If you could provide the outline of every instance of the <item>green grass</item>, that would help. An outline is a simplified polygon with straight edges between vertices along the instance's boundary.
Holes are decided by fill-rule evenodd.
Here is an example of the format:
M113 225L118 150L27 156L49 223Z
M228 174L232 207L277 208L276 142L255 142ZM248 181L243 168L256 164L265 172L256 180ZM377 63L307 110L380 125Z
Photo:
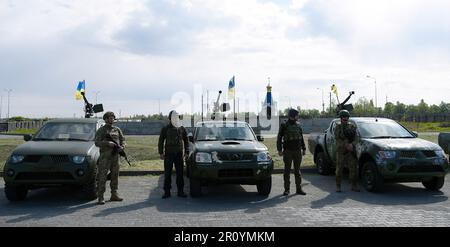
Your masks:
M6 133L11 134L23 134L21 135L30 134L34 134L36 133L38 129L16 129L16 130L8 132Z
M435 123L431 122L427 123L409 122L400 122L401 124L410 130L418 132L450 132L450 122L437 122Z

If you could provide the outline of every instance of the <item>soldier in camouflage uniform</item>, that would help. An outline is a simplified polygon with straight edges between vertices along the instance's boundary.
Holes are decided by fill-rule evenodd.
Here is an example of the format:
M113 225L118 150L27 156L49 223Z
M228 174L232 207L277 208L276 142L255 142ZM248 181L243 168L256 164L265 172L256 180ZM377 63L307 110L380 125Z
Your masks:
M338 113L342 123L336 125L335 130L336 149L337 154L336 156L337 160L336 169L336 192L341 192L341 186L342 176L344 165L347 161L349 172L349 179L352 184L352 191L360 192L357 183L357 165L358 161L357 161L355 149L357 128L355 125L349 122L350 113L346 110L342 110Z
M97 176L98 184L98 204L102 205L105 204L104 197L108 171L110 171L111 177L110 188L111 186L111 196L110 201L123 201L123 199L119 197L117 190L118 190L119 164L119 151L123 150L125 144L125 140L121 130L117 127L113 125L115 118L114 112L106 112L103 117L106 124L97 130L95 137L95 145L100 148L100 155L98 163L98 172ZM116 145L111 139L115 141L119 146Z
M184 192L183 163L185 158L188 157L189 151L189 144L186 130L179 122L179 117L177 111L171 111L169 114L170 123L166 126L162 128L159 139L158 145L158 149L161 159L164 160L164 194L161 198L165 199L171 196L170 192L171 188L171 178L173 166L175 164L177 191L179 197L188 197Z
M280 156L283 156L283 160L285 165L284 170L284 184L285 190L283 195L288 195L290 190L290 175L292 163L294 163L294 171L296 187L296 194L306 195L301 186L302 180L300 171L300 167L302 160L302 156L306 154L306 148L305 143L303 137L303 132L301 127L298 122L299 116L299 112L293 109L290 109L288 114L289 116L289 120L281 125L277 138L277 149Z

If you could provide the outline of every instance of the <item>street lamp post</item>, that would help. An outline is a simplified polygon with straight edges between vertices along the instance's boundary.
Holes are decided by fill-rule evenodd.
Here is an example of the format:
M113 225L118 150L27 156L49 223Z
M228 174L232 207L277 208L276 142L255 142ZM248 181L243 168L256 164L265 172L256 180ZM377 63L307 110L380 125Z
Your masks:
M5 89L6 93L7 91L8 97L8 105L7 116L7 120L9 120L10 116L10 94L12 91L12 89Z
M372 77L369 75L367 75L367 78L370 78L374 80L375 94L375 107L378 108L377 103L377 87L376 78Z
M324 105L325 107L324 100L324 92L323 88L321 89L322 95L322 114L325 113L325 110ZM320 90L320 88L316 88L319 90Z
M3 96L4 95L0 94L0 122L2 118L2 110Z

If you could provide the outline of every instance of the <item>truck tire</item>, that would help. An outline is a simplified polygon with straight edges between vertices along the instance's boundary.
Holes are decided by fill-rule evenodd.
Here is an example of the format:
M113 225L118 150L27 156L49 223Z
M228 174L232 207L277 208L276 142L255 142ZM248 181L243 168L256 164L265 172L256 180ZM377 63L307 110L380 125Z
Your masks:
M97 199L98 192L97 183L97 176L98 170L97 166L95 166L92 173L91 178L87 183L82 186L82 189L84 193L87 200L93 200Z
M201 196L201 185L200 181L196 179L191 178L189 179L190 183L190 193L191 197L197 197Z
M317 153L315 161L317 170L320 175L328 175L332 174L333 170L330 164L326 158L325 153L321 151L322 152Z
M433 177L431 180L427 181L423 181L422 183L427 190L435 191L439 191L443 186L445 181L445 177Z
M362 173L361 171L363 185L366 190L370 192L378 192L382 190L383 184L384 182L382 177L379 173L375 164L373 161L367 161L363 166Z
M25 186L16 186L8 184L5 184L5 186L4 191L7 199L12 202L25 200L26 197L28 192L28 188Z
M270 175L270 177L262 181L257 184L257 188L258 194L264 196L268 196L270 194L272 185L272 178Z

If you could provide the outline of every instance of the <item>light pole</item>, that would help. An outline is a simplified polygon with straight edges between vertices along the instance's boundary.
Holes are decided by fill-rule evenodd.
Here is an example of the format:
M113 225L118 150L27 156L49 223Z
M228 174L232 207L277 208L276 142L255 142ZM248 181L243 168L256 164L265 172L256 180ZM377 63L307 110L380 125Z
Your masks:
M374 80L375 90L375 107L378 108L377 103L377 87L376 78L369 76L371 75L366 75L368 76L366 77Z
M6 89L3 91L6 91L8 95L8 105L7 116L7 120L9 120L10 114L10 94L12 91L12 89Z
M2 118L2 108L3 98L3 94L0 94L0 122Z
M322 89L318 88L317 89L317 90L321 90L322 94L322 115L325 111L324 105L325 107L324 100L324 91L322 87Z

